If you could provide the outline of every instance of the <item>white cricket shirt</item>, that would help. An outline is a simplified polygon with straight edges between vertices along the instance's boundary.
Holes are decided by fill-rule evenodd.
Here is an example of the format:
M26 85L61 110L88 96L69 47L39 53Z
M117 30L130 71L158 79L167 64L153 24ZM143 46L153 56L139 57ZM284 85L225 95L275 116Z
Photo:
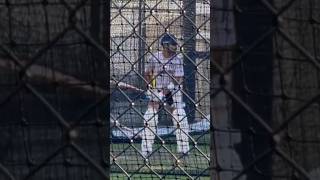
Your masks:
M153 77L154 75L156 81L155 84L157 89L165 88L170 84L168 83L172 82L176 84L172 77L183 77L184 75L183 65L183 61L182 57L178 55L174 55L173 57L169 58L164 58L162 52L158 52L156 53L151 55L151 56L147 61L145 64L145 72L153 70Z

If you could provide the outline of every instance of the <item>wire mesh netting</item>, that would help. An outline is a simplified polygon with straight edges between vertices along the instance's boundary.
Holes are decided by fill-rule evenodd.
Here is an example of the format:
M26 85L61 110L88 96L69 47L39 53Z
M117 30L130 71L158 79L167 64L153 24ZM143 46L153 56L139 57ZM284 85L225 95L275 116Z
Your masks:
M43 180L56 179L107 179L107 159L105 117L106 98L107 94L105 83L107 80L105 71L106 67L104 54L108 54L102 44L102 1L72 0L61 1L55 0L0 0L0 137L0 180L29 179L39 179Z
M196 0L112 0L110 9L107 2L88 0L0 0L0 179L108 179L109 163L111 179L205 179L290 180L299 179L320 180L319 149L319 119L320 79L319 46L320 2L316 0L225 0L216 1ZM104 27L104 17L111 21L111 41L104 42L109 34L108 25ZM108 92L106 82L111 85L110 107L107 102ZM108 139L111 141L110 154L106 153ZM106 107L110 109L110 119L106 119ZM105 75L108 64L110 79ZM110 124L110 132L105 129Z
M112 143L110 149L111 179L118 179L128 178L137 179L204 179L209 178L209 161L210 157L209 146L210 103L209 96L209 79L210 5L210 1L186 0L160 1L156 0L145 1L141 0L121 1L113 0L111 4L111 57L110 61L111 93L111 139ZM166 57L166 47L163 43L166 37L177 43L175 52ZM156 98L152 97L165 92L169 83L173 83L176 89L171 90L172 95L167 98L159 96ZM150 104L156 104L161 106L154 109ZM148 78L151 69L154 77ZM170 105L170 97L172 97L172 103L181 105Z
M213 34L217 36L217 41L212 42L215 47L213 53L214 58L212 62L215 75L211 78L215 82L214 93L211 99L213 119L213 137L215 155L213 161L213 176L217 179L244 179L257 180L304 179L315 180L320 178L319 167L319 95L320 91L319 84L319 74L320 70L318 53L319 49L319 1L290 0L286 1L278 0L261 0L257 1L247 0L231 1L217 1L214 10L215 21Z

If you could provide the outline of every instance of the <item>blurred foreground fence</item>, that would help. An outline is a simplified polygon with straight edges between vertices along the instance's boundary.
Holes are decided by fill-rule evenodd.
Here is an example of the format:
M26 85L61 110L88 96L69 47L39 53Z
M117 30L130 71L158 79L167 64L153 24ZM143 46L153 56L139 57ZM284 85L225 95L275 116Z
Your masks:
M248 179L252 180L297 179L319 179L319 118L320 73L319 48L319 1L290 0L286 1L274 0L260 0L256 1L246 0L217 1L213 11L215 20L213 33L217 40L212 40L213 50L212 72L215 85L211 98L211 105L213 117L213 132L211 138L215 143L213 151L217 154L212 160L213 175L218 179Z
M319 45L320 3L316 0L231 0L210 2L203 0L150 1L126 0L107 2L88 0L0 0L0 136L0 179L108 179L110 169L112 179L156 179L161 177L165 179L187 178L202 179L234 179L266 180L319 179L320 156L319 123L320 74ZM142 115L146 108L146 102L140 97L144 94L121 89L111 85L112 96L110 109L108 105L108 86L110 81L128 83L142 89L144 85L140 75L143 75L145 58L159 48L159 39L167 30L177 36L188 80L184 83L186 108L189 123L191 152L188 157L177 155L174 132L178 127L174 127L171 120L163 114L157 134L155 151L149 162L142 158L140 152L140 141L135 130L133 134L118 130L125 126L139 131L143 126ZM111 34L104 23L111 19ZM179 164L179 159L185 160L191 164ZM108 138L112 143L108 153ZM107 39L111 35L110 44Z
M103 39L106 33L106 29L103 25L103 1L75 0L56 1L0 0L0 7L0 138L0 179L39 179L44 180L61 179L108 179L107 167L108 167L106 142L107 138L105 115L106 116L107 91L106 60L108 54Z

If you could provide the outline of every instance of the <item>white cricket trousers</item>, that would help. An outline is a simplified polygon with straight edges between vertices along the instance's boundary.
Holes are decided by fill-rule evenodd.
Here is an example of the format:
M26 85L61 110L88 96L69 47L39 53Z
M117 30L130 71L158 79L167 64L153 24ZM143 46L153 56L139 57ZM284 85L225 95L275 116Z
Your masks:
M145 126L141 133L142 141L141 148L142 154L145 158L146 157L152 152L152 146L154 143L154 141L156 133L156 129L158 122L158 111L154 108L149 106L144 116L144 122ZM172 119L173 123L176 128L175 132L176 136L177 146L177 152L180 153L187 153L189 150L189 140L188 135L189 131L189 127L185 111L183 108L177 108L179 109L175 109L172 113Z

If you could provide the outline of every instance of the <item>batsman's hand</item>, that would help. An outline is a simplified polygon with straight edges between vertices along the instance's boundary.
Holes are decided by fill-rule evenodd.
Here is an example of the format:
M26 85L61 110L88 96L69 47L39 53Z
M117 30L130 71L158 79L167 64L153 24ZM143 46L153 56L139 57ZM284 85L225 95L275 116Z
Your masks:
M170 91L173 91L175 88L175 86L171 81L168 86L167 85L167 89Z
M147 89L146 93L145 93L149 100L154 102L158 102L162 100L164 97L164 95L162 91L156 89L152 89L150 88L148 89Z

